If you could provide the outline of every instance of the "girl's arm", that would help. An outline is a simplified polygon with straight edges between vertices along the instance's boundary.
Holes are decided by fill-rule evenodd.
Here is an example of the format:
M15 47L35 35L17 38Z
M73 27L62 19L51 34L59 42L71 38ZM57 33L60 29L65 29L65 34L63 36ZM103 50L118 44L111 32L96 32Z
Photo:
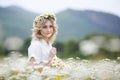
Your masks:
M56 48L53 47L50 51L49 56L48 54L48 59L41 62L40 65L46 66L49 65L49 64L52 60L53 58L56 54Z
M48 61L51 62L53 58L56 54L56 48L54 46L50 51L50 53L48 57Z
M36 61L34 57L31 57L30 60L30 64L34 70L36 70L40 72L42 72L43 66L44 65L40 65L39 67L39 64L35 64Z
M30 58L30 63L29 63L32 67L33 69L34 67L35 58L33 57Z

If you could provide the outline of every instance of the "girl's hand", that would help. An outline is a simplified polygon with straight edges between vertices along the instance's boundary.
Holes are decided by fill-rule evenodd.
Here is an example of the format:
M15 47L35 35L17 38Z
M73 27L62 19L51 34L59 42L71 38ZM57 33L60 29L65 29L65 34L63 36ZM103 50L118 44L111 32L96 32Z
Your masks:
M50 51L48 59L50 62L56 54L56 48L53 47Z
M50 54L52 54L56 55L56 48L54 47L50 50Z
M35 58L33 57L31 57L29 63L30 67L31 65L33 69L34 67Z

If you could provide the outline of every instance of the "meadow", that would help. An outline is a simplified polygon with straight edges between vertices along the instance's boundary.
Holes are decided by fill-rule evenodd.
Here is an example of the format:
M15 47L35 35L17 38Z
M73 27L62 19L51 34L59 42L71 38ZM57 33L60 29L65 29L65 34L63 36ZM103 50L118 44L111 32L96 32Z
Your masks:
M8 57L4 57L4 58L0 60L0 80L119 80L120 78L120 58L119 56L116 60L108 59L103 59L95 61L96 60L90 60L80 59L79 57L73 58L64 59L61 61L63 61L65 65L61 70L60 68L56 66L57 67L51 67L53 68L47 67L43 68L42 72L40 72L38 68L34 69L30 66L27 63L27 57L22 56L21 54L17 52L12 52Z

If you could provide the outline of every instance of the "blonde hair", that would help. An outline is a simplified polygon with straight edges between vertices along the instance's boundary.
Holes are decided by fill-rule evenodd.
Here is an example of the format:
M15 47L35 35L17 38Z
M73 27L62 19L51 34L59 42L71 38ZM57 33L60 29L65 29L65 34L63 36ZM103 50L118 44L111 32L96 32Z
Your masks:
M49 21L50 21L53 27L53 33L51 37L49 39L49 43L53 43L56 37L57 31L58 26L57 26L56 22L56 18L54 14L43 14L41 15L36 17L33 22L33 29L32 36L32 40L39 40L43 39L43 36L41 35L40 28L42 28L48 20Z

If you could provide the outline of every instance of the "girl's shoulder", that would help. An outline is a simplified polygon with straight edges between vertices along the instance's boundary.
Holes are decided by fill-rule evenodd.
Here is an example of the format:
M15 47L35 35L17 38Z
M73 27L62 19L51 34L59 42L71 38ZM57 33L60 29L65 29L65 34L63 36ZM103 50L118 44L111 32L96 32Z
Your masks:
M40 45L41 43L41 41L37 40L32 40L31 43L31 45Z

